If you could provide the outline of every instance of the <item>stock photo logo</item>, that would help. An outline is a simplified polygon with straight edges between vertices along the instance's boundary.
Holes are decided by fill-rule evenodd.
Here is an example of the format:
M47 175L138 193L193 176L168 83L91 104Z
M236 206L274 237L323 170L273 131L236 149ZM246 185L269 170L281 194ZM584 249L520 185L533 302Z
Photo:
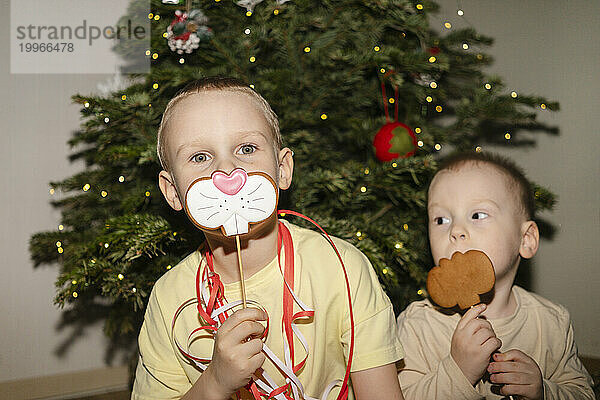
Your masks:
M127 3L119 0L83 0L76 2L68 0L57 0L50 2L43 0L26 2L11 0L11 73L17 74L22 73L144 73L149 71L150 61L146 53L150 46L150 23L147 17L150 7L149 1L139 1L133 12Z

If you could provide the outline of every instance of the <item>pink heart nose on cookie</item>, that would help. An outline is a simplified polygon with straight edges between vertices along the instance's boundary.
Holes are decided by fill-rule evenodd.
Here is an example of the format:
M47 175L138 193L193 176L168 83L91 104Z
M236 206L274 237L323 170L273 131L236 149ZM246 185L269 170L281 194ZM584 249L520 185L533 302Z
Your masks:
M247 178L247 173L242 169L237 169L233 170L228 176L226 173L219 171L215 171L212 175L212 180L214 185L222 192L228 195L234 195L240 191L246 182Z

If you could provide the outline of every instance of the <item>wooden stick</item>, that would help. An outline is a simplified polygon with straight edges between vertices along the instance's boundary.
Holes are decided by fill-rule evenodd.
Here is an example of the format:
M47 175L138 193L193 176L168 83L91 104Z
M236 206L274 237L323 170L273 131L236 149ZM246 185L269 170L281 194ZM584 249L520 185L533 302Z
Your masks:
M238 257L238 261L240 276L242 299L243 309L247 308L246 296L243 269L242 265L241 252L240 244L239 235L235 235L236 241L237 251Z

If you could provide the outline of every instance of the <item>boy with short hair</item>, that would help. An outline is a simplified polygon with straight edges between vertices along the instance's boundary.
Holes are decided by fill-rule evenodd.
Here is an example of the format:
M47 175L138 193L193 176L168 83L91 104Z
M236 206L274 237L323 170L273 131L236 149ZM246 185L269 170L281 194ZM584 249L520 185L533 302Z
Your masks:
M484 153L465 153L452 156L443 162L430 184L428 198L429 236L434 262L438 265L441 258L450 258L455 251L482 250L491 260L495 269L496 281L491 302L474 306L463 315L439 309L428 299L412 303L398 318L399 335L406 352L399 378L406 399L428 400L439 399L498 399L510 396L521 399L593 399L592 381L578 357L569 315L564 308L513 284L521 258L533 258L538 248L539 236L538 227L533 220L534 200L531 186L519 168L505 158Z
M219 230L203 229L207 245L204 252L195 251L158 280L151 294L139 338L140 355L132 399L229 399L236 396L251 398L251 381L264 383L271 379L272 395L282 399L281 390L290 398L303 397L288 384L296 378L302 384L305 398L335 399L340 389L331 386L344 377L349 354L350 328L346 288L339 261L328 242L319 234L279 220L275 212L264 221L251 225L248 233L240 236L247 298L265 309L251 307L237 310L224 319L213 339L208 333L187 341L205 323L193 306L182 310L181 305L197 297L197 280L213 282L214 293L226 303L241 299L236 243ZM158 135L158 153L164 169L159 175L159 186L169 205L176 210L184 209L186 189L199 178L209 177L217 170L227 174L240 168L250 173L265 173L278 189L286 189L292 184L293 154L289 148L282 148L277 118L266 101L243 82L230 78L206 78L190 84L170 102L164 113ZM348 272L355 320L355 349L350 376L351 384L349 399L403 399L396 373L395 362L402 358L403 351L396 335L388 335L395 327L393 309L366 257L350 244L334 238ZM297 317L291 344L284 330L282 297L293 291L294 314L300 311L300 302L315 309L314 316ZM280 360L296 359L293 376L286 375L265 353L267 345ZM288 252L293 255L292 288L279 268L288 268ZM200 368L183 355L182 346L197 360L212 360ZM269 326L263 347L262 335L265 329L261 322L268 318ZM280 240L286 231L290 242Z

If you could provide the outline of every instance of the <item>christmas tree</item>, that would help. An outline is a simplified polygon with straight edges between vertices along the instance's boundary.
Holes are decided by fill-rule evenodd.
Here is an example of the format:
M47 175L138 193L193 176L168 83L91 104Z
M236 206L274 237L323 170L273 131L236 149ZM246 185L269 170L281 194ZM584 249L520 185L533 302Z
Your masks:
M498 77L487 76L483 70L491 61L484 51L493 41L470 29L454 30L448 25L442 35L430 28L428 15L436 11L435 2L398 0L358 1L206 0L173 5L153 0L150 15L152 27L151 49L144 50L152 63L148 75L132 76L128 86L105 96L76 95L72 99L81 105L82 124L69 143L73 147L72 160L85 160L85 170L65 180L51 183L51 192L61 196L52 203L63 212L59 230L34 234L29 245L35 264L59 263L56 303L68 307L67 321L86 324L91 315L106 320L106 333L130 345L141 325L145 304L153 285L160 276L202 243L202 235L184 216L169 209L157 186L156 134L166 102L187 83L200 77L217 75L234 76L247 82L267 99L279 117L284 144L295 151L295 171L292 189L281 196L280 207L296 210L318 221L329 233L350 241L368 256L398 313L411 301L425 296L424 282L431 263L427 239L426 214L426 188L441 152L450 149L479 151L487 146L526 146L535 143L535 133L553 130L536 122L536 113L558 109L558 105L543 98L508 92ZM551 208L554 195L536 186L537 209ZM136 50L116 46L124 54Z

